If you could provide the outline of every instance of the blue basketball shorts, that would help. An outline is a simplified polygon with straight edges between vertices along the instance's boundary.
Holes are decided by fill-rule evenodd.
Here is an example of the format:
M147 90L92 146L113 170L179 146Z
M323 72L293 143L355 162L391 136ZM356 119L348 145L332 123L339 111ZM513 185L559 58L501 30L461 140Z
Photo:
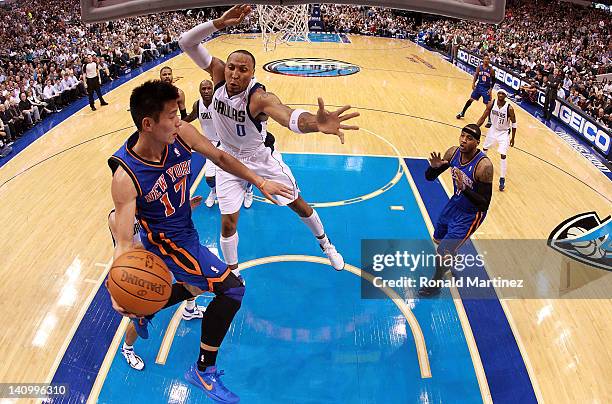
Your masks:
M230 272L227 265L206 247L200 244L198 239L194 238L190 240L172 240L160 234L154 237L153 243L147 238L143 238L144 245L147 250L156 254L164 261L174 276L177 282L184 283L195 286L205 291L213 291L214 282L222 282Z
M461 209L452 203L448 203L445 207L436 225L434 232L434 241L439 244L438 252L442 254L455 254L458 250L480 226L486 217L486 212L467 212Z
M476 86L476 87L471 94L470 98L475 100L479 100L481 96L483 98L483 102L484 104L488 104L491 100L491 98L489 94L489 89L483 88L479 86Z

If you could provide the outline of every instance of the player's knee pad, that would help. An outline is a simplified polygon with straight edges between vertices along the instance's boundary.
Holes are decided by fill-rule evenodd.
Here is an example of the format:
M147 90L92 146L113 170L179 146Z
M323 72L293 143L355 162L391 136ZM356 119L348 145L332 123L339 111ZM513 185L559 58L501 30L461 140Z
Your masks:
M245 293L245 285L243 280L230 271L230 273L221 284L220 284L218 288L214 288L215 290L215 294L226 296L241 303L243 297Z
M216 282L213 286L213 290L215 297L207 307L202 322L202 328L201 343L215 347L220 346L235 315L240 308L245 289L244 282L233 273L231 271L226 278L221 282Z
M216 185L216 177L212 176L214 177L206 177L206 181L207 185L211 188L214 188Z

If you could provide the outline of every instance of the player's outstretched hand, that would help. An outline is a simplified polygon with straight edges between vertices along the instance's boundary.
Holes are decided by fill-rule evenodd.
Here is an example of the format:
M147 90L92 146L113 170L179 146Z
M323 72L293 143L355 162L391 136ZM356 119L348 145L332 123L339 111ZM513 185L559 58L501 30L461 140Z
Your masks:
M251 12L251 5L242 5L234 6L228 10L221 16L219 20L223 25L223 27L233 26L238 25L243 22L244 18Z
M199 196L195 196L190 199L190 205L192 210L196 208L202 203L203 197L198 195Z
M131 318L138 318L138 316L132 313L127 312L126 310L121 307L109 293L113 309L123 316ZM108 283L107 285L108 280L107 282L106 280L105 285L108 289Z
M278 205L278 203L274 197L273 199L273 195L277 195L282 196L286 198L292 199L294 196L292 189L280 183L273 181L265 180L258 188L267 199L274 203Z
M449 163L441 157L441 153L432 152L429 159L429 163L432 168L438 168L445 164Z
M328 112L325 108L323 99L319 97L318 102L319 108L317 112L317 118L318 130L323 133L337 135L340 139L342 144L344 144L344 134L341 130L359 130L358 126L341 124L345 121L359 116L359 112L355 112L343 115L342 114L351 108L349 105L344 106L333 112Z

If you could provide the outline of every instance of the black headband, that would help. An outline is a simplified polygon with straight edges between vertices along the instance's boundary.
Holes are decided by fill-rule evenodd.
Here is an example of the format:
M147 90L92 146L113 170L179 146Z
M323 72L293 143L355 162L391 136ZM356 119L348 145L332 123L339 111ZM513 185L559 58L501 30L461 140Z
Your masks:
M468 126L465 126L462 130L462 132L465 132L470 135L477 140L480 140L481 136L481 135L480 131L477 131Z

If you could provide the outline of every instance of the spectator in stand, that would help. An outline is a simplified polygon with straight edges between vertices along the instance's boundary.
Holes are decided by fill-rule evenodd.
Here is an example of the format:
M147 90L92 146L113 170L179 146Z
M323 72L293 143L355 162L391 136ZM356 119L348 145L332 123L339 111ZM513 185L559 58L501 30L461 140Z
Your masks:
M7 113L9 114L10 118L9 122L13 124L17 137L21 136L29 127L23 115L18 107L18 103L13 101L7 109Z
M11 118L6 109L5 105L2 103L0 103L0 121L2 121L3 130L4 130L8 137L9 142L16 140L16 131L13 125L10 121Z
M576 88L572 88L570 92L570 95L567 100L570 104L575 105L577 106L578 102L580 99L580 97Z
M64 90L66 94L66 98L71 102L75 101L78 97L78 91L75 84L73 84L69 77L69 73L65 73L63 77L64 77L61 81L61 85Z
M20 101L18 105L19 109L23 115L27 123L30 127L38 123L41 119L39 111L37 106L33 105L27 98L26 93L20 93Z
M27 100L33 105L37 107L40 112L41 118L51 113L52 111L47 108L47 103L38 98L34 92L33 93L32 89L26 91Z
M76 89L77 98L80 98L88 94L87 93L84 84L82 81L78 80L73 72L71 72L68 76L69 83Z
M59 96L60 101L61 105L68 105L70 102L69 95L65 88L63 86L61 81L59 77L53 81L53 87L55 91Z
M5 127L2 121L0 119L0 149L2 149L11 142L10 136L9 136L5 130Z
M48 103L49 107L55 112L61 111L62 103L60 94L57 93L54 87L51 82L51 79L47 79L47 81L43 91L43 101Z

